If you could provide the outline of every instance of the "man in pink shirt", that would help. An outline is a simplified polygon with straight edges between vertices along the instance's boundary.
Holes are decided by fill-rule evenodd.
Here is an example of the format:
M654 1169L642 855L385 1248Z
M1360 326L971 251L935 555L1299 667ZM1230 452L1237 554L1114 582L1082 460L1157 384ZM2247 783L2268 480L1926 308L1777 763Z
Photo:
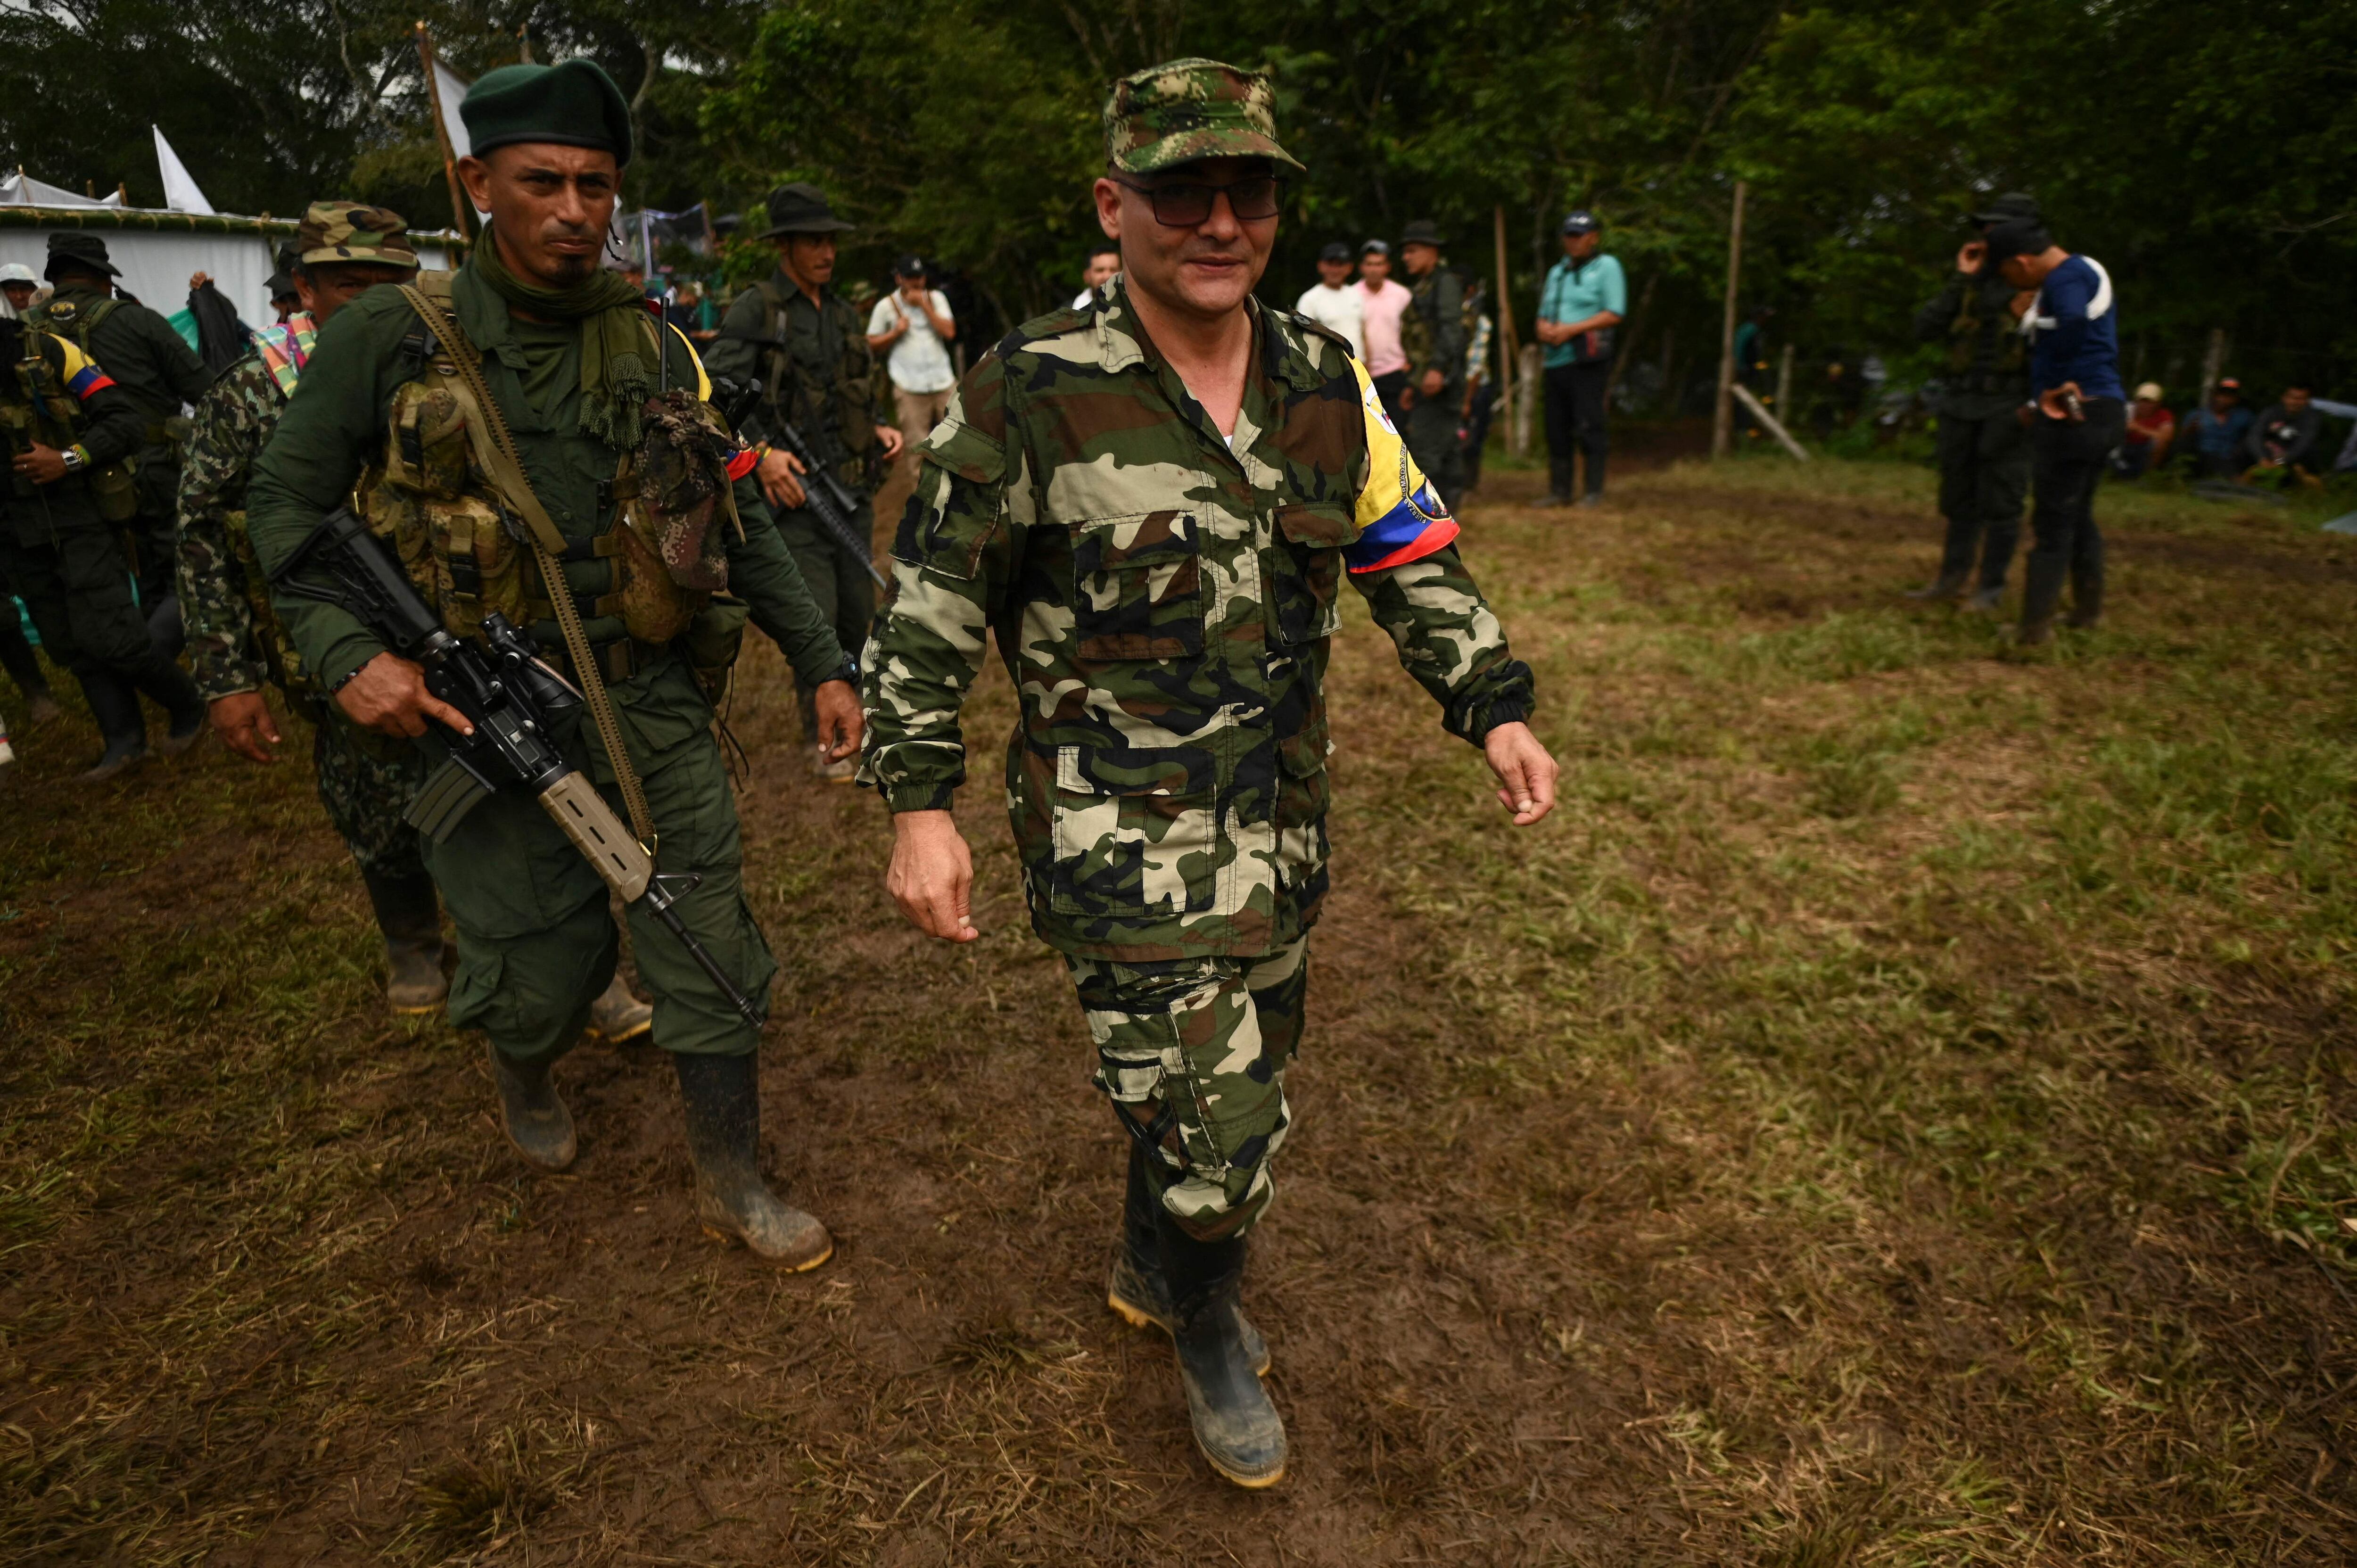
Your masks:
M1402 345L1401 320L1415 297L1409 289L1390 279L1392 262L1389 243L1380 239L1368 241L1361 247L1360 266L1366 367L1383 407L1395 422L1402 416L1397 399L1406 383L1408 361Z

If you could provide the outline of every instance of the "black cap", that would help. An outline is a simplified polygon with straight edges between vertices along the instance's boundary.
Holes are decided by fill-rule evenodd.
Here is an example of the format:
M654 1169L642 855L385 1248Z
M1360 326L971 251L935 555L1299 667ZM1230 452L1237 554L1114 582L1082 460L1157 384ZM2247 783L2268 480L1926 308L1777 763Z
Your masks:
M1382 239L1371 239L1362 242L1358 252L1361 257L1372 254L1388 257L1391 252L1391 245Z
M1436 223L1420 220L1408 222L1404 228L1401 236L1402 244L1416 243L1439 248L1446 243Z
M1988 264L1994 266L2014 256L2040 254L2051 245L2051 238L2035 217L2015 217L2000 222L1987 231L1986 237Z
M45 279L54 283L60 269L96 273L111 277L121 276L120 270L110 263L104 239L98 234L75 231L57 231L48 237L48 254L44 274Z
M1576 209L1566 216L1559 227L1559 234L1567 237L1599 231L1603 224L1595 215L1586 209Z
M925 264L921 257L915 253L906 253L894 262L892 269L896 277L917 277L924 274Z
M1353 258L1351 249L1346 242L1335 242L1325 245L1321 250L1318 258L1320 263L1350 263Z
M274 304L277 300L299 297L293 279L285 272L274 272L266 281L267 295Z
M796 234L815 234L853 230L856 226L834 216L825 196L814 185L796 181L771 191L767 199L769 227L759 238L772 239Z
M1970 214L1970 221L1982 226L1993 226L2017 219L2039 220L2040 216L2037 202L2029 193L2018 191L2003 193L1988 200L1984 209Z

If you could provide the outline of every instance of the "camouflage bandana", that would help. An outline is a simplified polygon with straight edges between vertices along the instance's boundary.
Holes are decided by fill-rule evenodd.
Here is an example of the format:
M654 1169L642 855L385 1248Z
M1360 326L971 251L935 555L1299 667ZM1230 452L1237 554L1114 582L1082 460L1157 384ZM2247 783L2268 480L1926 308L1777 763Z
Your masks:
M1106 157L1112 168L1137 176L1197 160L1222 157L1263 157L1297 171L1306 167L1277 143L1273 113L1274 90L1267 76L1205 59L1190 58L1160 64L1121 79L1114 85L1104 108Z
M311 203L296 230L296 260L303 264L350 263L379 265L417 270L420 262L406 234L405 218L388 209L349 201L330 200Z

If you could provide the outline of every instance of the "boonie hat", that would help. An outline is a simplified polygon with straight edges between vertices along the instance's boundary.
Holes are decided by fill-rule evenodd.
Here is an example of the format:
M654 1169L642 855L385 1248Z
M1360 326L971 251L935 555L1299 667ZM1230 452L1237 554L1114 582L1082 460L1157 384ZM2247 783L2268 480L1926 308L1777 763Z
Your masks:
M45 278L54 281L61 265L73 270L95 271L111 277L121 276L120 270L110 263L105 241L96 233L76 232L52 232L48 237Z
M346 200L327 200L311 203L296 229L296 261L302 264L352 263L415 270L421 264L406 232L405 218L390 209Z
M1347 263L1352 260L1352 251L1346 242L1336 242L1329 243L1322 248L1318 258L1320 263Z
M39 281L28 266L22 263L11 263L0 266L0 284L16 283L33 285Z
M826 197L818 188L806 182L792 182L772 190L766 200L770 226L759 238L772 239L793 234L812 234L851 231L856 226L834 215Z
M1446 243L1436 223L1429 220L1414 220L1404 226L1401 236L1401 244L1424 244L1437 248Z
M1217 157L1264 157L1298 171L1305 166L1278 144L1273 116L1274 90L1267 76L1207 59L1189 58L1158 64L1116 81L1103 111L1108 166L1128 174L1147 174L1185 163Z
M1576 209L1566 216L1559 227L1559 234L1566 237L1598 231L1602 226L1600 220L1591 212L1586 209Z
M548 143L611 151L619 167L630 162L633 147L628 102L609 75L591 59L577 57L551 65L517 64L490 70L474 83L459 106L474 155L517 143Z

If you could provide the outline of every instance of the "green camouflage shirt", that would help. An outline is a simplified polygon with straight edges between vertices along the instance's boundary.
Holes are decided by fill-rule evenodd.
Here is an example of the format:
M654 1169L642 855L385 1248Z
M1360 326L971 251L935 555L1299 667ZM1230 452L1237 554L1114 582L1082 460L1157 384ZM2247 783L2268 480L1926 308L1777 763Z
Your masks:
M259 688L273 677L256 633L256 617L250 589L251 554L243 537L243 510L253 463L277 424L285 398L258 353L248 353L198 399L179 478L178 562L179 594L192 672L200 693L208 702Z
M1321 685L1345 575L1367 600L1409 671L1442 705L1446 728L1470 740L1532 709L1531 672L1509 656L1502 630L1447 542L1457 531L1411 466L1344 343L1301 317L1253 306L1254 356L1232 447L1141 332L1118 282L1091 306L1028 322L970 371L923 451L922 474L895 544L894 583L864 660L868 728L862 772L897 811L946 807L965 772L959 710L995 631L1023 714L1008 746L1005 780L1035 929L1066 952L1133 961L1268 953L1311 924L1327 885L1328 725Z

